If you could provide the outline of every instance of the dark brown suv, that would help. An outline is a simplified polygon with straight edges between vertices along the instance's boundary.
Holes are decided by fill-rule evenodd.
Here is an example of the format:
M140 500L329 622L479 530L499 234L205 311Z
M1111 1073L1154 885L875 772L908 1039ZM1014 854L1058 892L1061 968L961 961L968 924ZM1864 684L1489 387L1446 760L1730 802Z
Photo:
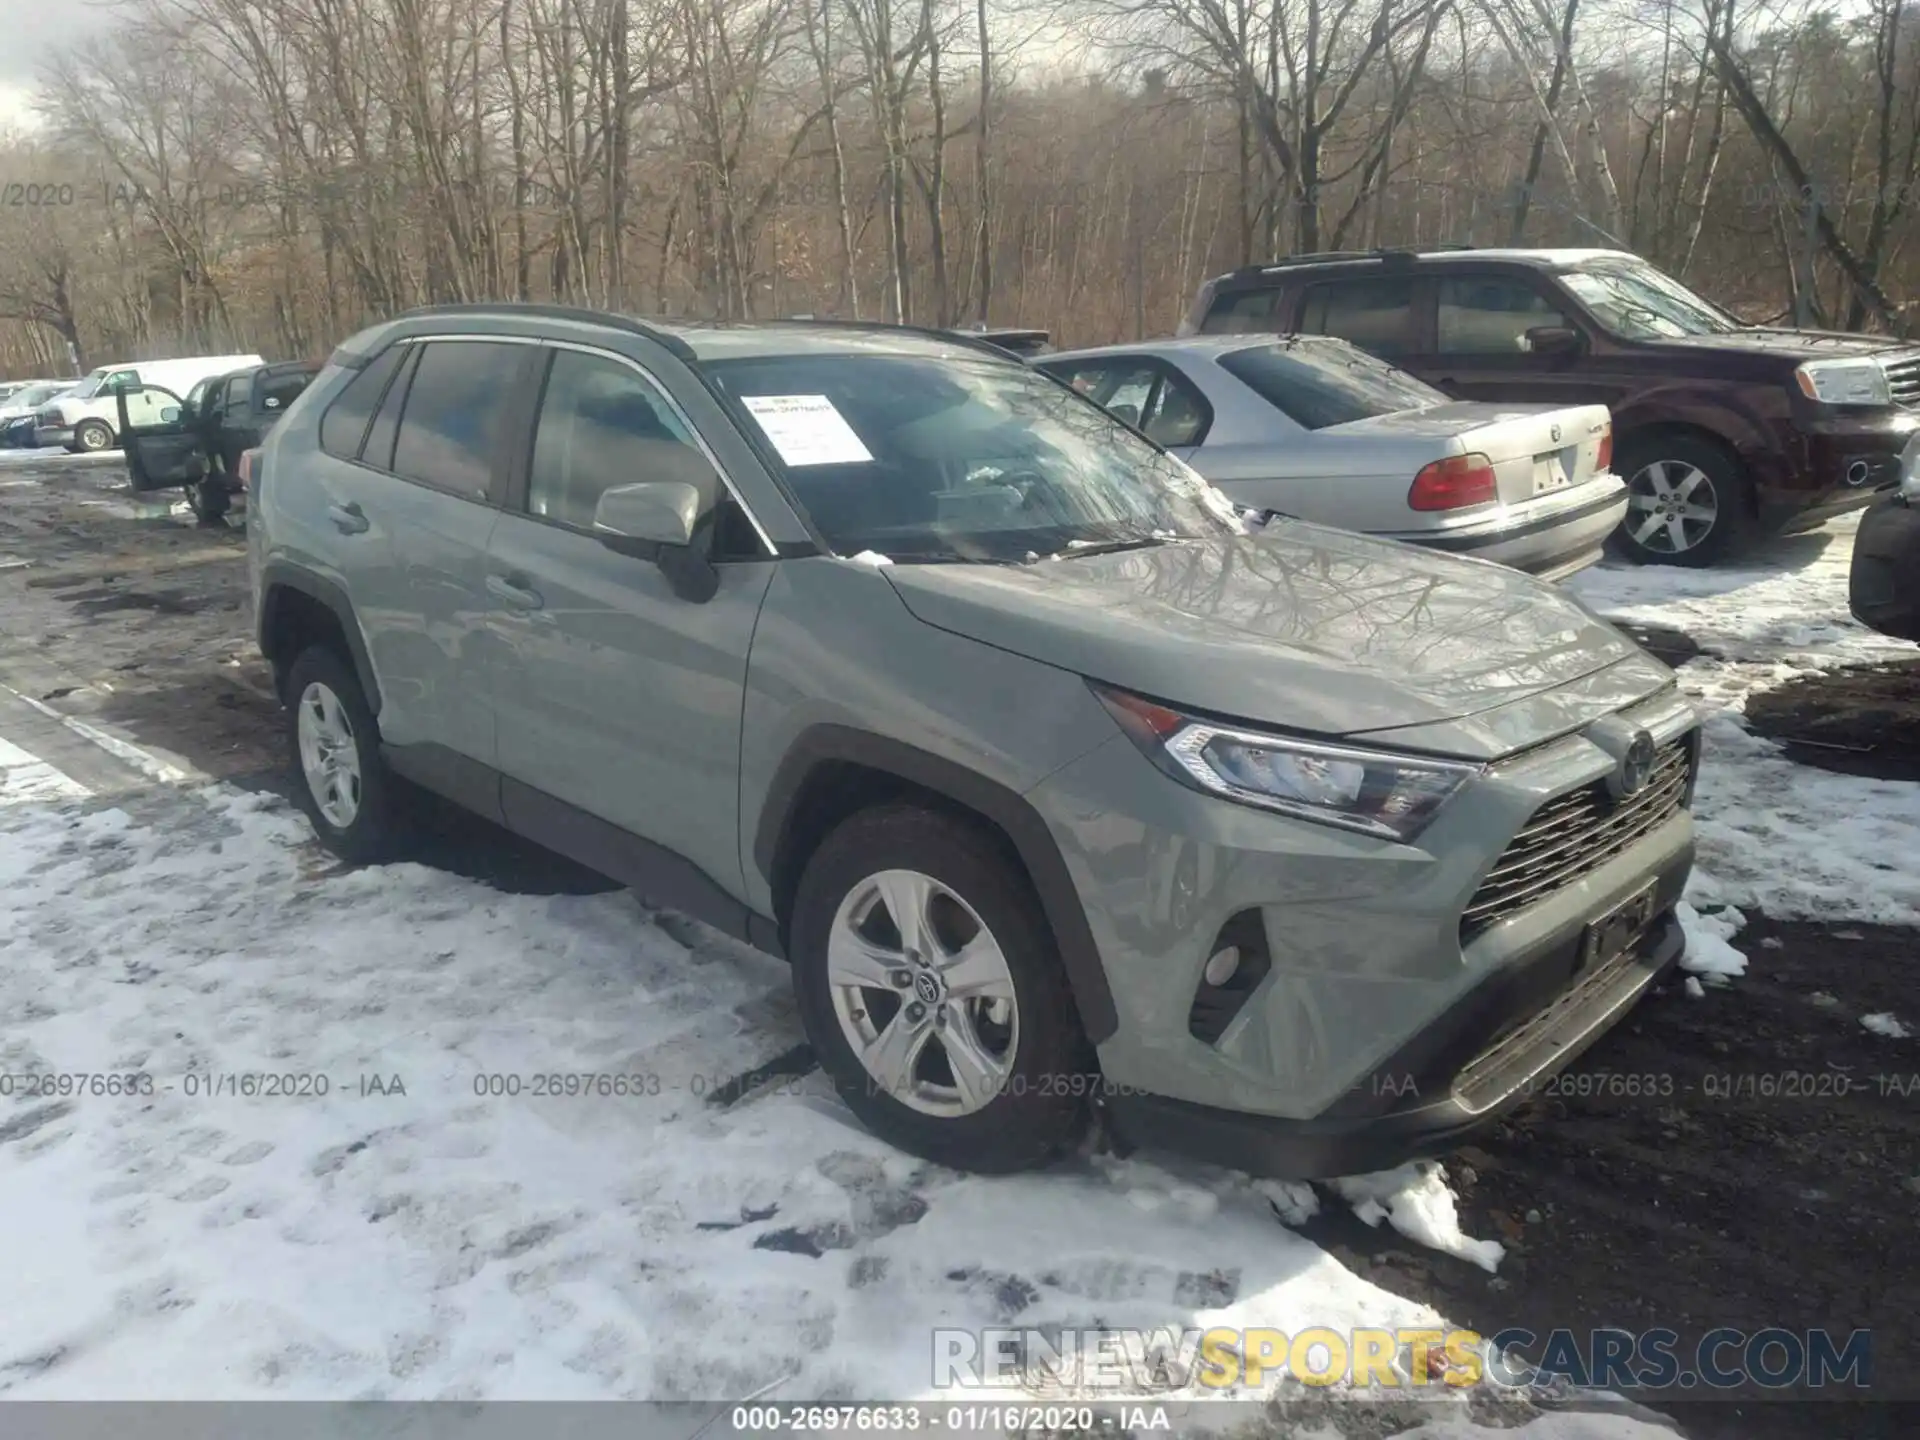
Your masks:
M1879 337L1749 326L1630 253L1610 250L1453 249L1306 255L1221 276L1204 284L1181 333L1275 331L1339 335L1459 398L1548 404L1605 403L1614 411L1615 468L1630 484L1630 507L1616 538L1621 551L1639 560L1709 565L1755 534L1800 530L1871 503L1920 464L1920 347Z

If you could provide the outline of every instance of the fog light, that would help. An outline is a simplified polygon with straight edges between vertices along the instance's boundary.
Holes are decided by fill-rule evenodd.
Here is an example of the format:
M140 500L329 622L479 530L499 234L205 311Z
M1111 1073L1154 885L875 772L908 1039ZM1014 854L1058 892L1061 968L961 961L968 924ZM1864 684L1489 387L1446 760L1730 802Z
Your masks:
M1238 971L1240 964L1240 952L1238 946L1227 946L1211 956L1204 967L1203 976L1206 983L1215 988L1224 987Z

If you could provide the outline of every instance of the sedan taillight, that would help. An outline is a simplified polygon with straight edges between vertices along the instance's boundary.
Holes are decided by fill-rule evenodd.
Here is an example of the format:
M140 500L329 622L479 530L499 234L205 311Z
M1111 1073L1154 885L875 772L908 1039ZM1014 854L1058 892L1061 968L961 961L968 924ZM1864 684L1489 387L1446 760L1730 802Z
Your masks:
M1609 424L1602 434L1598 444L1596 458L1596 471L1605 472L1611 469L1613 450L1613 435Z
M1490 459L1484 454L1474 453L1432 462L1418 471L1409 493L1408 503L1415 511L1439 511L1459 509L1491 502L1497 498L1495 474Z

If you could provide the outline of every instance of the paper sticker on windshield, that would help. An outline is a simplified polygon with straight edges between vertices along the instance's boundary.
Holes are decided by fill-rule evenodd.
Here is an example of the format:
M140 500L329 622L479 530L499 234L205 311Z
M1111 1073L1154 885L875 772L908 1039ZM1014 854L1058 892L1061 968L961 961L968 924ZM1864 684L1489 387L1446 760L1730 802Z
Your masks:
M872 462L872 455L829 398L823 395L743 396L742 401L787 465L798 467L831 464Z

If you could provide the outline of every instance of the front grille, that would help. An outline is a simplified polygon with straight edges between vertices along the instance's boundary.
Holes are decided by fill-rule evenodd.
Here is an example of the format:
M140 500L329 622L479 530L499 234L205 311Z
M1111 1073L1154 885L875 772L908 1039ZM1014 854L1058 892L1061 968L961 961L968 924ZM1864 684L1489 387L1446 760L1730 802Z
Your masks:
M1692 737L1683 737L1662 747L1647 783L1636 795L1616 801L1603 781L1545 803L1514 838L1479 887L1460 920L1460 939L1464 945L1494 924L1546 898L1592 872L1673 817L1687 802L1693 763Z
M1882 363L1894 402L1905 407L1920 407L1920 355L1910 355Z

